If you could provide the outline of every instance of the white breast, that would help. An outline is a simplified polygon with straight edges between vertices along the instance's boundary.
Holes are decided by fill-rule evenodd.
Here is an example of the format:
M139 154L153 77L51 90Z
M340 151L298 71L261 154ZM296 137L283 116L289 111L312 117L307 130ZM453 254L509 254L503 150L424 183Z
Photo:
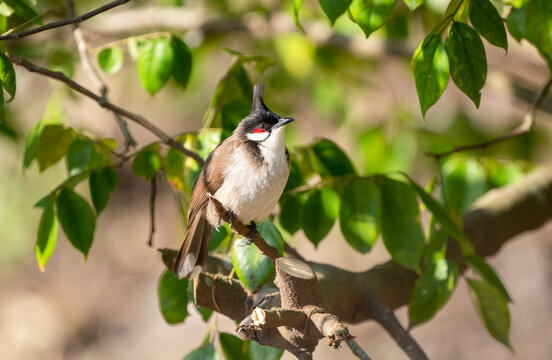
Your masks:
M223 185L214 195L226 208L234 212L243 223L247 223L251 221L261 222L268 217L281 196L289 175L283 127L273 131L265 141L259 143L260 151L264 161L261 166L244 147L238 148L231 156ZM208 210L208 221L215 226L219 221Z

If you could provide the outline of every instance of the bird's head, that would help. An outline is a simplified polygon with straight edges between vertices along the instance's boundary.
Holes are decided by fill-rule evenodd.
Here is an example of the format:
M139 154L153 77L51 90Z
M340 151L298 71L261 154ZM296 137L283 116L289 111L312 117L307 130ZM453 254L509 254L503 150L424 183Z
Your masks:
M257 84L254 88L252 107L250 114L240 123L237 129L240 136L249 140L257 142L261 142L266 140L273 134L278 132L285 125L295 120L291 118L282 118L277 114L269 110L264 103L262 98L264 89L263 85Z

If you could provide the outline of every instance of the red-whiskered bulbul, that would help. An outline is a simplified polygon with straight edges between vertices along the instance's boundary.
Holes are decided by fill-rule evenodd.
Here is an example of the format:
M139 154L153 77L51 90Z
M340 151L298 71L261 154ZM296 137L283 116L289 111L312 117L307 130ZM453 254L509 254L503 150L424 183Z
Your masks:
M266 219L278 201L287 182L290 170L290 161L289 154L285 145L284 126L294 120L290 118L283 118L268 109L263 101L263 86L259 84L254 87L252 107L250 114L241 121L231 136L224 140L208 157L193 188L188 209L188 228L182 245L175 260L173 271L179 278L195 278L205 264L213 229L219 226L221 221L215 213L208 194L213 196L229 211L245 224L250 223L251 233L246 240L250 244L256 234L256 223Z

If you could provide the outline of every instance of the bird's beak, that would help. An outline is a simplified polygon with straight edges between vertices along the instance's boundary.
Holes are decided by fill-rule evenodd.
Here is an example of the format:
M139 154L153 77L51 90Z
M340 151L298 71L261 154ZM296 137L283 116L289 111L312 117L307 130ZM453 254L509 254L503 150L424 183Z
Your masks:
M281 118L279 122L272 126L272 129L275 129L285 125L295 120L292 118Z

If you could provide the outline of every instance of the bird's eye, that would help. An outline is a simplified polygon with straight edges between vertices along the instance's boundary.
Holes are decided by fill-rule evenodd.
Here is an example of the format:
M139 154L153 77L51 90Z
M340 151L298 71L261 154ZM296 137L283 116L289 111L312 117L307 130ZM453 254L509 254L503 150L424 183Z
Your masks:
M255 128L253 131L253 133L264 133L266 130L263 129L259 127L260 128Z

